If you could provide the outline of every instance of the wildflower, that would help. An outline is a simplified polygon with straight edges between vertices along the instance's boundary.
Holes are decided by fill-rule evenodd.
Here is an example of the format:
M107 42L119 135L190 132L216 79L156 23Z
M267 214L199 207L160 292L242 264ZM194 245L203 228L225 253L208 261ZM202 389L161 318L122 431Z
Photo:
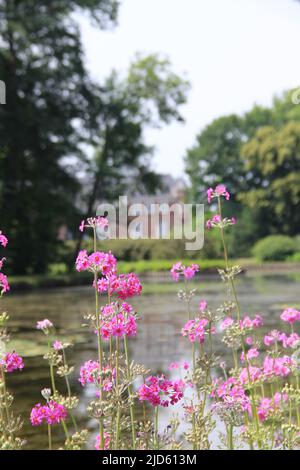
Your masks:
M159 376L150 376L146 379L145 384L139 387L138 394L140 401L147 401L154 406L161 406L165 407L176 404L183 396L185 385L182 380L177 380L173 381L166 379L164 375Z
M270 346L276 343L277 342L281 341L281 339L283 334L276 330L273 330L264 336L264 343L266 346Z
M6 247L8 242L8 240L6 236L0 231L0 245L3 245L1 246Z
M15 370L22 370L24 367L24 363L22 357L17 354L18 353L13 352L11 353L6 353L3 359L1 360L0 361L0 366L4 366L5 372L10 373L14 371Z
M89 218L85 221L86 220L82 220L80 226L79 225L79 229L82 233L84 230L84 228L94 228L98 227L103 228L108 227L108 221L106 217L98 216L93 218Z
M300 311L299 311L294 308L288 308L284 310L280 317L282 320L291 324L295 323L296 321L300 321Z
M101 252L96 252L89 255L86 250L81 250L78 255L75 263L76 269L79 272L83 271L100 272L105 276L109 274L115 274L117 267L117 263L116 259L111 252L107 253Z
M109 339L110 336L117 337L121 338L125 336L131 337L136 336L137 332L137 326L135 316L131 314L126 314L121 310L115 315L109 319L104 318L100 323L100 335L105 339Z
M262 372L260 368L252 366L247 367L249 368L243 368L240 374L239 379L242 384L244 384L248 382L250 377L250 382L254 382L260 380L262 377Z
M10 289L9 283L7 277L7 276L0 272L0 293L1 295L9 291Z
M284 334L281 335L281 341L284 348L293 348L299 345L300 339L299 335L296 333L292 333L292 334L288 336Z
M79 381L83 387L88 384L96 384L96 385L100 383L100 369L99 362L91 360L86 361L80 369L80 376ZM108 365L102 368L102 377L103 375L102 387L104 391L108 392L112 389L116 373L115 369L111 369Z
M7 258L4 258L0 259L0 270L1 270L6 259Z
M104 450L107 450L109 449L110 441L110 437L108 433L104 432ZM100 435L97 435L95 443L95 449L98 450L103 450L101 447L101 442Z
M172 277L174 281L178 281L180 277L181 273L187 281L188 280L192 279L199 270L199 266L197 264L193 264L190 266L186 267L180 262L176 262L172 267L170 271Z
M203 318L197 318L193 320L190 320L186 323L182 329L182 336L187 336L189 340L189 341L194 342L198 341L203 344L206 332L205 328L208 324L208 320Z
M67 416L67 412L64 406L52 400L47 403L47 404L43 406L39 403L35 405L31 412L30 418L32 426L42 425L43 421L50 425L59 423L64 420Z
M185 360L182 364L184 370L188 370L189 368L190 367L188 362L186 361Z
M268 356L265 357L263 365L263 372L266 377L270 378L276 376L287 377L292 371L293 367L295 367L295 362L290 356L285 355L281 357L275 358Z
M204 313L207 308L208 305L206 301L205 300L201 300L199 303L199 311L202 313Z
M230 327L234 324L234 322L233 318L229 317L226 317L221 323L220 327L222 331L223 331Z
M254 329L258 328L263 325L263 321L261 316L256 314L253 320L248 316L245 316L240 322L240 327L243 329Z
M246 354L247 359L250 360L258 357L259 355L259 350L258 352L257 348L251 348ZM242 352L241 357L241 361L244 362L245 362L245 357L244 352Z
M115 294L121 299L124 300L131 297L140 295L142 291L142 286L137 276L133 272L128 274L122 274L118 276L109 276L107 279L107 286L110 291L110 295ZM99 287L99 282L98 285Z
M168 370L176 370L180 368L180 366L179 362L174 362L170 363L170 364L168 368L170 369Z
M45 320L39 321L37 322L36 327L38 330L42 330L45 334L48 334L50 329L54 327L53 323L49 320L47 319L43 319Z
M279 409L281 404L282 404L288 400L288 395L284 393L285 394L282 394L278 392L276 392L273 398L269 398L265 397L261 399L259 404L258 411L258 416L260 420L260 421L264 421L268 418L271 417L275 410Z
M247 338L246 336L245 343L249 346L253 345L253 338L252 336L248 336Z
M63 349L63 345L60 341L56 340L55 342L54 340L53 346L52 344L54 350L58 351Z
M210 187L207 191L207 195L208 203L210 204L213 198L218 197L225 197L226 201L230 199L230 195L225 185L223 184L218 184L215 189L211 188Z

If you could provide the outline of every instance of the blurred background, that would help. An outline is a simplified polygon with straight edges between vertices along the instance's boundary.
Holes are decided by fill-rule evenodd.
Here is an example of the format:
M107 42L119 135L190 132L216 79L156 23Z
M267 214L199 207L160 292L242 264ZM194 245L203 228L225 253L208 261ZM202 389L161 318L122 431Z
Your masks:
M14 275L45 274L49 276L72 272L74 257L83 242L78 231L79 220L94 213L99 202L116 200L121 193L150 203L157 194L158 200L169 203L173 201L204 202L206 187L223 182L227 184L233 196L225 215L236 215L239 222L238 229L232 231L230 242L231 255L237 258L278 259L300 260L300 207L300 106L298 46L299 38L300 4L295 0L190 1L105 0L39 1L1 0L0 5L0 79L6 84L6 104L0 105L0 212L1 228L10 238L7 269ZM186 256L180 243L116 242L113 247L118 257L125 261L167 259ZM220 258L220 245L209 234L203 251L187 255L195 258ZM265 244L256 242L271 235Z
M5 104L0 104L0 228L8 237L6 272L10 276L11 292L0 302L10 314L15 348L25 356L25 370L11 379L19 410L25 415L25 437L31 436L31 447L42 448L41 436L28 425L27 408L39 400L39 390L48 384L48 369L42 358L44 351L43 339L38 339L34 323L47 316L55 322L58 336L76 343L72 360L77 363L72 385L80 391L77 379L79 363L93 355L95 344L80 327L82 315L91 309L90 274L74 272L74 260L80 248L92 249L91 240L77 230L81 220L95 213L97 205L104 201L115 202L119 195L127 195L132 202L205 203L206 188L224 182L233 196L225 209L227 216L237 216L238 224L228 232L229 254L246 268L238 284L245 312L263 314L267 326L276 326L279 309L289 302L298 303L300 259L300 87L299 47L300 33L300 0L0 0L0 79L5 85ZM223 294L222 285L216 276L216 267L222 263L222 248L215 232L206 233L204 248L197 252L186 252L183 240L118 240L100 242L99 249L112 251L120 261L119 271L140 273L144 286L144 296L134 302L142 315L140 336L131 343L133 357L159 371L173 360L185 359L189 353L180 335L182 307L175 298L177 287L168 283L168 271L175 260L199 262L202 271L196 284L199 294L217 306ZM206 219L212 215L206 203ZM87 420L82 407L82 419ZM203 273L209 274L204 283Z

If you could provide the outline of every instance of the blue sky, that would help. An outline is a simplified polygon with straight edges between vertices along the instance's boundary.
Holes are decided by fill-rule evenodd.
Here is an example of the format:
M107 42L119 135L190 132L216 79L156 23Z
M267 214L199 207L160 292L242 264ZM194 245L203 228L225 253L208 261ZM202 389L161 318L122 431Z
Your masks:
M160 130L150 131L146 134L147 141L157 147L152 166L158 171L179 176L183 173L183 156L187 148L193 145L197 133L215 118L231 113L244 113L255 103L269 105L274 95L293 87L300 86L300 60L299 55L300 33L300 3L293 0L121 0L122 5L120 11L118 27L111 31L100 31L92 27L86 19L80 20L87 65L94 79L100 81L114 69L125 71L136 52L149 53L157 52L169 57L176 72L185 75L190 81L192 86L188 102L183 111L186 121L184 125L173 124Z

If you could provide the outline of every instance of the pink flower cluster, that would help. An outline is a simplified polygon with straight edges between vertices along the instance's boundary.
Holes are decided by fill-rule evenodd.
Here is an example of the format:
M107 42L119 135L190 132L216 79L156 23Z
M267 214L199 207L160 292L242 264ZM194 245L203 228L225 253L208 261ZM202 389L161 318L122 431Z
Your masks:
M253 359L257 358L259 356L259 352L257 348L250 348L246 354L247 360L250 361ZM243 351L241 354L241 362L245 362L245 356Z
M0 293L1 295L9 291L10 289L10 288L7 276L0 272Z
M5 372L10 373L14 371L15 370L22 370L24 367L24 363L22 357L17 354L18 353L13 352L11 353L6 353L6 354L2 360L0 360L0 365L4 367L5 371Z
M173 265L170 271L172 277L174 281L178 281L180 277L181 273L183 275L186 280L188 280L192 279L199 270L199 266L197 264L193 264L190 266L186 267L180 262L178 262Z
M269 398L265 397L261 399L259 404L258 411L258 416L260 420L260 421L264 421L270 417L271 417L274 412L278 409L279 409L282 404L288 400L288 396L287 394L283 394L276 392L273 397L274 398Z
M299 344L300 338L298 334L297 333L293 333L289 335L286 334L282 332L280 332L276 330L273 330L264 336L264 344L269 347L270 346L276 343L282 343L283 348L292 348L298 345Z
M300 311L299 311L294 308L288 308L284 310L280 317L282 320L291 324L295 323L296 321L300 321Z
M277 377L281 376L282 377L287 377L292 371L296 365L295 361L289 356L285 355L277 358L275 358L268 356L265 357L263 365L263 373L266 378Z
M261 316L259 315L255 315L255 316L252 320L249 316L245 316L240 322L240 326L241 330L250 330L258 328L262 326L263 325L263 321ZM221 322L220 327L222 331L223 331L229 328L235 324L234 319L231 317L227 317Z
M114 275L107 276L100 279L97 284L98 291L102 293L107 292L111 295L116 294L120 299L124 300L131 297L140 295L142 291L142 286L137 276L133 272L128 274Z
M132 306L125 302L120 305L116 302L112 302L111 304L108 304L101 308L100 335L105 339L109 339L111 336L120 338L125 336L131 337L136 336L137 332L137 326L136 319L134 315Z
M154 406L159 406L167 407L170 405L174 405L180 401L183 397L185 386L184 382L178 379L174 381L166 379L164 375L159 376L151 376L147 377L145 383L141 385L138 391L138 394L140 401L147 401Z
M225 197L226 201L230 199L230 195L225 185L224 184L220 184L216 186L215 189L211 188L210 187L207 191L207 195L208 203L211 203L212 199L218 197Z
M192 342L198 342L202 344L204 341L207 330L205 329L208 324L208 320L204 318L197 318L188 321L181 330L182 336L188 337L189 341ZM212 330L211 333L215 333L215 330Z
M104 432L104 450L107 450L109 449L110 441L110 437L108 433ZM95 449L98 450L103 450L101 447L101 441L100 436L99 434L96 438L95 445Z
M235 402L239 403L244 411L250 411L251 409L249 397L246 394L241 382L237 378L231 377L226 380L222 382L216 382L211 395L212 397L216 397L220 399L225 403L229 405Z
M0 273L0 296L2 296L2 295L10 290L10 288L7 276L1 272ZM3 245L1 246L6 247L8 240L4 234L0 231L0 245ZM2 269L5 259L6 258L2 258L1 260L0 258L0 270Z
M100 384L100 367L98 361L88 360L90 361L86 361L80 369L80 376L79 381L83 387L87 384ZM111 391L113 387L116 374L115 369L111 369L108 365L102 369L103 380L102 383L103 390L107 392Z
M0 231L0 246L1 244L4 248L5 247L7 246L8 240L6 236L1 232L3 231Z
M86 250L81 250L78 255L76 261L76 269L78 272L85 271L90 271L95 272L93 271L101 272L103 276L115 273L117 264L116 258L113 256L111 252L107 253L101 252L95 252L90 255L89 256Z
M43 320L39 321L38 321L36 325L36 327L38 330L47 331L52 328L53 328L53 324L50 320L46 319Z
M86 220L82 220L80 225L79 228L80 231L83 232L85 228L94 228L99 227L103 228L108 227L108 221L106 217L98 216L94 218L89 218L85 221Z
M43 406L39 403L35 405L31 412L30 418L32 426L36 426L40 425L44 422L50 425L56 424L66 419L67 416L67 412L64 406L52 400L47 403L47 404Z
M221 219L221 215L217 214L212 217L212 218L207 220L206 224L206 228L209 230L220 225L222 222L223 226L234 225L238 222L237 221L235 217Z

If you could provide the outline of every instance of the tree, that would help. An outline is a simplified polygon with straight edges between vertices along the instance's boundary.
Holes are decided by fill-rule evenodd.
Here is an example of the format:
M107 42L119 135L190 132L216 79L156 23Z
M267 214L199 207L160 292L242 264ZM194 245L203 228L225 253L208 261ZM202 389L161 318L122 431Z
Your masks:
M125 192L132 192L154 191L160 184L160 180L151 167L150 160L154 149L144 143L144 132L146 128L155 127L170 123L172 120L183 121L180 108L186 101L189 84L172 71L170 62L155 55L143 57L138 56L136 61L131 64L127 76L121 79L114 71L103 85L101 93L101 108L99 112L99 131L94 141L96 149L95 154L87 170L89 189L84 199L86 210L82 217L87 218L96 210L95 203L101 201L112 201ZM82 235L79 236L75 252L77 253L81 245Z
M1 228L10 234L14 272L21 273L31 270L39 272L44 271L54 251L59 225L75 216L74 199L79 186L74 174L77 162L84 157L79 144L92 139L97 129L97 113L101 104L94 85L90 80L84 67L79 30L72 14L77 11L87 12L98 25L103 28L115 23L118 5L116 0L40 0L0 0L0 77L6 82L7 104L0 107L0 136L1 142L0 165L0 212Z
M296 236L300 231L300 216L299 212L300 196L300 123L291 122L278 129L270 126L259 129L253 138L243 147L242 157L245 161L248 174L248 184L252 188L248 191L240 194L240 200L251 209L257 210L263 215L264 223L271 233L282 233Z

